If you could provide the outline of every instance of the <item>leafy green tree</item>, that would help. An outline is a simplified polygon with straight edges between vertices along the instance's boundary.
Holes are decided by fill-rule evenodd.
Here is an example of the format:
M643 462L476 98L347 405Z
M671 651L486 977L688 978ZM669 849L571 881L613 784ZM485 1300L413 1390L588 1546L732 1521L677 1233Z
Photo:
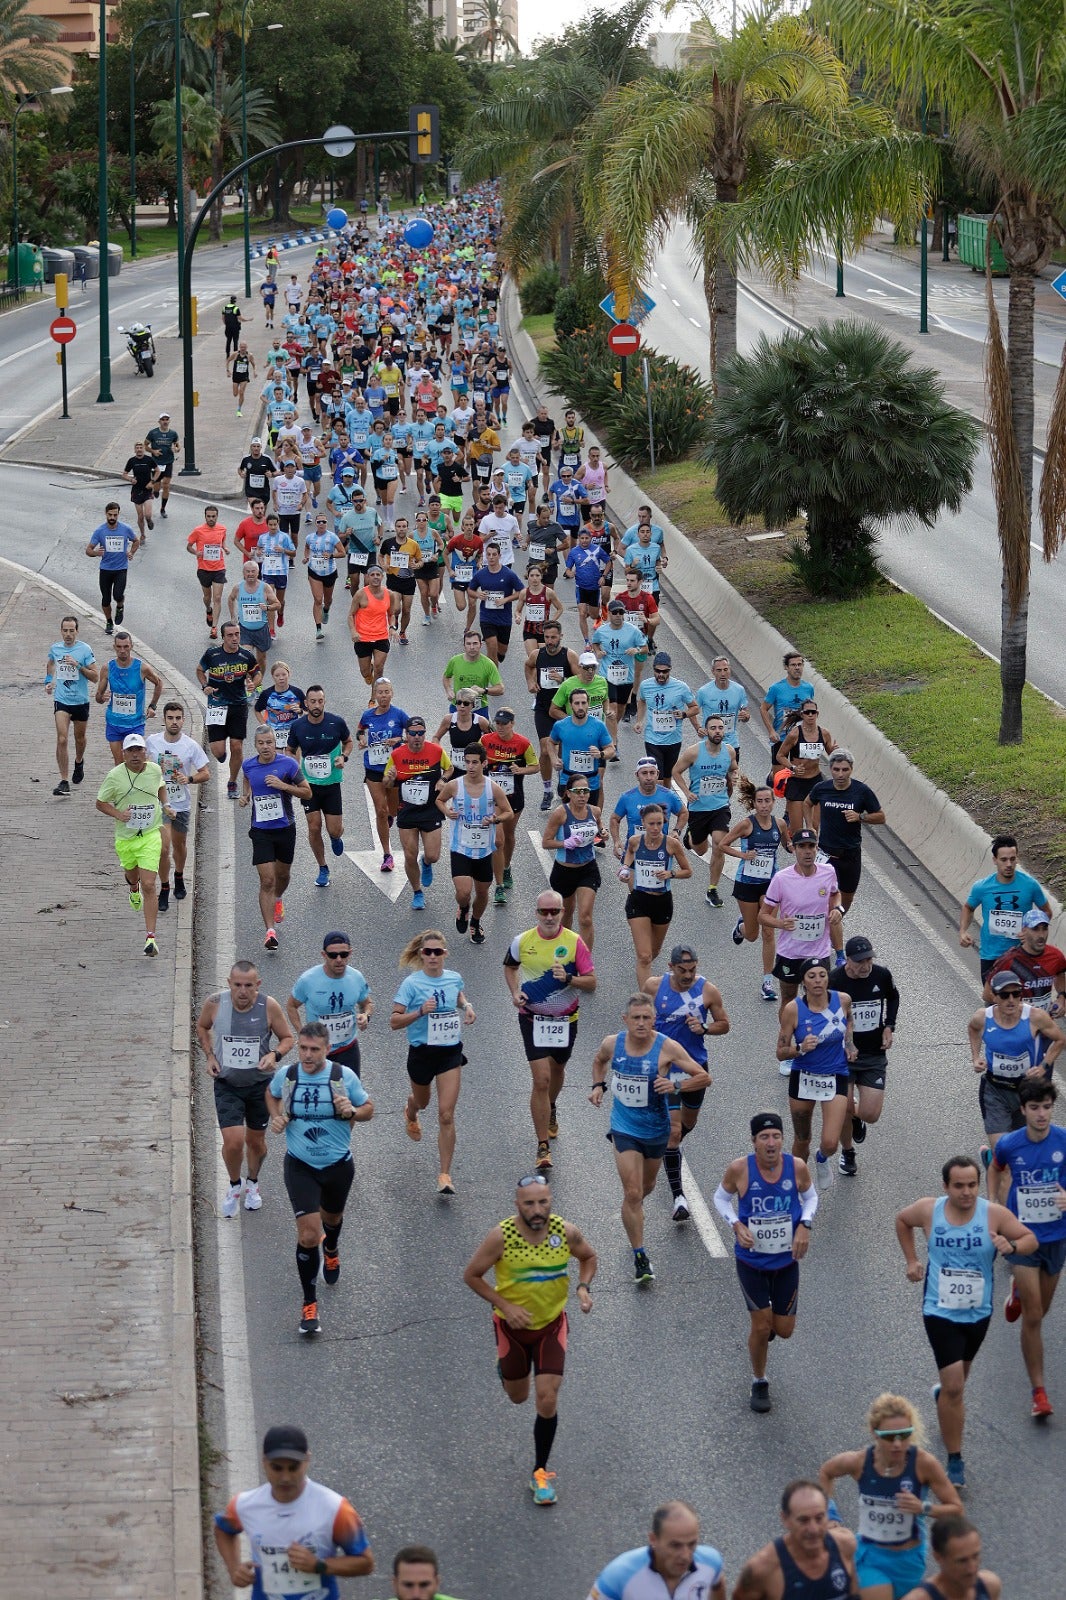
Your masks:
M0 95L9 109L19 97L67 83L70 73L70 55L56 42L60 32L60 25L48 17L31 13L24 0L0 0Z
M761 336L753 353L730 358L710 423L710 444L702 461L716 470L716 496L734 520L757 516L776 529L805 512L806 538L793 550L794 564L812 593L846 599L876 582L877 525L887 519L909 519L930 527L941 510L958 511L969 488L981 430L973 418L944 401L942 381L932 369L911 366L908 351L879 329L859 321L846 321L772 339Z
M512 53L516 56L520 54L520 48L517 40L507 27L502 0L474 0L471 9L476 21L480 24L478 30L466 43L465 48L469 53L487 57L490 64L495 64L498 56Z

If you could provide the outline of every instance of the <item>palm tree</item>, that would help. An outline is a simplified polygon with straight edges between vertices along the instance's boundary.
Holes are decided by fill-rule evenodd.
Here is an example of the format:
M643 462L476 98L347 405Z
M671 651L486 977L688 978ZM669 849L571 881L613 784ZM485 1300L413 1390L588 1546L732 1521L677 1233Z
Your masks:
M1026 671L1034 438L1034 282L1048 261L1062 222L1066 197L1066 12L1041 0L964 0L951 6L927 0L820 0L820 14L848 54L913 110L924 97L945 110L959 162L970 175L992 186L997 197L990 231L1001 243L1009 273L1006 345L988 285L989 334L987 352L988 427L1002 564L1000 744L1022 742L1022 693ZM1060 375L1050 422L1040 501L1045 561L1053 560L1066 539L1066 368Z
M605 104L593 132L602 156L586 179L586 207L595 218L611 287L637 287L671 224L686 219L692 231L709 312L711 381L716 385L718 366L736 351L737 265L741 253L731 212L759 188L778 161L794 172L802 159L824 163L848 153L848 184L839 191L838 204L861 212L869 227L878 213L916 215L923 187L915 176L911 143L894 135L891 118L883 110L853 101L844 65L825 38L802 19L781 13L779 0L770 0L728 39L705 30L693 66L638 83ZM762 255L764 238L756 230L742 241L750 252ZM806 199L796 185L797 203Z
M55 42L61 30L59 24L47 17L31 13L24 0L0 0L0 95L10 106L19 98L68 82L73 71L70 54Z
M210 99L191 87L182 86L182 125L184 150L186 161L192 155L209 157L218 137L219 117ZM176 135L173 100L156 102L150 126L150 137L161 155L176 155ZM188 213L189 193L187 180L178 199Z
M228 36L240 36L243 19L246 37L253 25L246 9L242 12L242 0L209 0L207 16L189 25L193 36L203 48L210 61L211 102L221 116L225 49ZM214 188L218 189L224 170L223 141L220 133L211 152L212 180ZM218 205L213 205L208 219L212 237L221 238L222 210L222 197L220 192ZM208 81L206 74L200 81L206 86Z
M518 41L508 27L509 18L504 15L504 0L475 0L470 11L481 24L478 31L467 43L466 48L474 55L488 55L489 63L495 64L498 51L520 54Z

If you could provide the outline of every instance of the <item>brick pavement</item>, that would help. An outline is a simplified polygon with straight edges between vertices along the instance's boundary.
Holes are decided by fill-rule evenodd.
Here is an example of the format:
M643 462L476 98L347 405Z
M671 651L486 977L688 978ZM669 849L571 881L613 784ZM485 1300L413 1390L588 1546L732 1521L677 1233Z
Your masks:
M202 1593L191 1244L188 1054L193 896L161 918L159 960L144 959L142 919L131 911L113 848L113 824L95 810L95 792L110 765L100 708L92 707L84 783L69 802L52 798L51 704L42 687L44 657L65 611L74 610L99 663L111 654L102 630L82 605L67 605L61 590L0 561L0 636L5 724L0 760L5 825L0 860L4 1122L0 1176L3 1275L11 1293L0 1377L0 1541L3 1595L39 1594L53 1600L198 1600Z

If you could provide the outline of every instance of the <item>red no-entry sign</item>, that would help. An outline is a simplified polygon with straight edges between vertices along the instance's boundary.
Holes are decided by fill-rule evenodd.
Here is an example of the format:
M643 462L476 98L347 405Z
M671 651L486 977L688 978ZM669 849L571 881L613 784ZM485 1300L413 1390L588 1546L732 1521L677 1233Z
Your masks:
M631 324L623 322L616 325L608 332L607 339L610 350L615 354L621 356L634 355L640 347L640 336L636 327Z
M76 335L77 327L73 319L68 316L62 315L56 317L50 324L50 336L56 343L61 345L71 342Z

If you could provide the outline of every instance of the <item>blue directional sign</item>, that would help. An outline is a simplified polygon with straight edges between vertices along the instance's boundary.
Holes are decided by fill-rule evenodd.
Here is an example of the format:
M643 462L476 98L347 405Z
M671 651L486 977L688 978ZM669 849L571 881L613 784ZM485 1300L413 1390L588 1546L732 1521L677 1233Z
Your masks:
M656 303L644 290L639 290L631 297L628 311L624 318L615 311L615 296L612 290L600 303L600 307L611 321L617 324L624 321L638 326L650 313L655 307Z
M1052 281L1051 287L1066 301L1066 269Z

